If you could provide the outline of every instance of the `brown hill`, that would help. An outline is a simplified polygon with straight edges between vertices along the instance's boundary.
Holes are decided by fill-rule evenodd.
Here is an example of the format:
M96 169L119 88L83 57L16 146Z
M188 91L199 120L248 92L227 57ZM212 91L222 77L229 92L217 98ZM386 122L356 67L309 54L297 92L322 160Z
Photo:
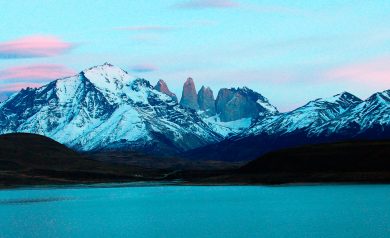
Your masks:
M17 133L11 134L0 135L0 186L26 185L33 184L57 184L98 182L152 180L159 177L165 171L140 168L135 166L123 165L91 160L85 155L78 154L65 146L53 140L43 136L32 134Z

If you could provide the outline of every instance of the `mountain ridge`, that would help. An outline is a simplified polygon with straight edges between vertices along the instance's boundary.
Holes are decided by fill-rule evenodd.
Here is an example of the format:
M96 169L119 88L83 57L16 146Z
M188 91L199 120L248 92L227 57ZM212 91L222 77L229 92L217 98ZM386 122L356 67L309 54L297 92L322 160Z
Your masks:
M82 71L76 75L55 80L39 88L33 89L29 88L21 90L0 104L0 134L15 132L26 132L44 135L49 137L79 151L122 150L132 150L163 155L181 154L191 159L207 159L248 160L271 150L307 143L318 143L343 139L366 138L387 138L390 124L390 90L376 93L364 101L350 93L343 92L328 98L319 98L291 111L281 113L262 95L246 87L238 88L224 88L220 89L215 100L212 90L204 85L197 93L194 80L189 77L183 87L183 96L179 102L163 80L159 80L155 86L145 79L133 77L123 70L109 63L105 63ZM240 149L244 147L251 147L239 156ZM261 146L260 150L250 149Z

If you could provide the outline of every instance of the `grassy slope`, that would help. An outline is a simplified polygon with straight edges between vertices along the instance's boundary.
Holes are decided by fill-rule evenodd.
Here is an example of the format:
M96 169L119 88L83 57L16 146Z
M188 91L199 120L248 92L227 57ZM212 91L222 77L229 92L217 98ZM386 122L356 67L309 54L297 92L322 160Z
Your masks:
M158 177L165 172L161 170L145 169L134 166L113 164L91 160L86 156L78 154L59 143L46 137L30 134L25 134L20 133L16 134L0 135L0 186L8 186L22 184L48 184L102 182L117 181L126 181L149 180Z
M0 136L0 187L36 184L59 184L134 181L151 181L173 179L182 179L193 184L265 184L323 182L390 182L390 141L367 141L312 145L286 149L269 153L247 164L239 169L235 169L236 165L226 170L225 165L217 164L198 164L188 163L178 160L155 159L132 153L92 154L81 155L50 139L42 136L30 134L9 134Z
M192 183L211 184L267 184L300 183L347 182L390 183L390 141L357 141L355 142L349 142L326 144L310 145L286 149L268 153L261 157L245 165L238 170L232 171L228 173L217 173L206 176L200 176L196 177L191 174L184 174L183 177L187 177Z

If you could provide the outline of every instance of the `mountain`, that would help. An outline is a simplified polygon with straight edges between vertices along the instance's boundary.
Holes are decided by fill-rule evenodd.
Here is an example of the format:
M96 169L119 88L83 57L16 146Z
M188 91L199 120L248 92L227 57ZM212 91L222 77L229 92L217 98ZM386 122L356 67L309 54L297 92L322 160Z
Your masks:
M255 135L260 133L275 134L281 134L290 133L301 129L316 128L331 120L337 118L348 109L362 102L362 100L347 92L344 92L328 98L321 98L311 101L305 105L290 112L280 114L269 117L258 118L249 128L239 136L244 137L250 135Z
M183 107L189 108L194 110L198 110L199 109L198 100L198 96L196 91L195 84L192 78L188 78L184 84L183 87L182 95L180 103Z
M84 155L80 154L49 138L43 136L31 134L18 133L16 134L10 134L0 135L0 187L4 187L20 185L41 184L59 184L101 182L137 181L147 179L152 179L156 177L160 177L163 172L162 170L142 169L135 166L114 164L90 160Z
M262 118L267 116L279 114L276 108L270 104L268 100L260 94L246 87L242 88L221 89L219 91L217 99L214 99L213 91L208 87L202 86L198 93L196 93L195 84L192 78L188 78L183 87L183 95L180 104L184 107L196 110L204 122L215 132L225 138L239 133L246 129L250 126L252 119Z
M206 116L213 116L216 114L215 105L215 101L214 97L213 92L209 87L202 86L198 93L198 98L197 100L199 107L200 110L203 111Z
M143 79L134 79L126 72L110 64L106 64L90 68L74 76L56 80L40 88L34 89L29 88L21 91L4 102L0 104L0 134L12 132L26 132L44 135L79 151L104 150L129 150L144 151L161 155L175 153L217 142L223 138L216 133L199 117L195 111L181 107L172 97L153 89L149 82Z
M178 100L177 101L177 96L169 90L168 86L167 85L164 81L160 79L154 87L154 89L169 96L175 101L177 102Z
M350 136L371 137L378 138L379 135L386 139L389 134L390 120L390 90L385 90L387 91L379 92L374 94L366 100L356 105L351 110L347 111L339 117L328 122L317 128L310 129L310 134L314 136L328 136L336 134L341 137L352 137Z
M273 115L278 113L277 109L269 103L267 99L261 95L245 87L236 89L235 88L227 89L221 89L218 94L216 101L216 111L219 115L221 121L225 122L238 120L244 118L253 118L264 117L269 115Z
M389 90L375 94L364 101L349 93L345 92L329 98L314 100L301 107L289 112L263 117L259 117L253 121L249 127L236 134L231 136L220 142L184 152L182 156L192 159L235 161L252 160L268 152L280 149L308 144L314 144L347 140L374 139L390 139L390 109Z
M316 99L290 112L281 113L262 95L246 87L219 90L216 100L210 87L202 86L197 94L193 78L188 78L184 84L180 103L162 79L153 87L146 79L134 78L125 71L107 63L85 70L74 76L59 79L39 88L27 88L11 96L0 104L0 134L19 132L35 133L49 137L77 151L90 152L110 151L123 152L132 151L163 156L177 155L196 160L245 161L257 158L263 154L271 151L294 146L346 140L373 139L390 139L390 90L376 93L364 101L346 91L328 98Z

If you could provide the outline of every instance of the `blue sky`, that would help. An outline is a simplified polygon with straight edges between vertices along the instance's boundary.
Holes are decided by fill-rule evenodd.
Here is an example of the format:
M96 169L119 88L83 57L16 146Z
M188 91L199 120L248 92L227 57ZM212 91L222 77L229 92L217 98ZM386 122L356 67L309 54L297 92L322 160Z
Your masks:
M327 97L346 90L364 99L374 92L390 89L390 8L390 1L336 1L301 1L197 0L101 1L12 1L2 2L0 13L0 92L8 92L27 86L38 86L53 79L78 72L84 69L107 61L124 69L135 76L143 77L154 83L160 78L165 80L173 91L180 96L182 84L188 76L193 77L198 89L203 85L211 86L216 95L219 88L226 87L248 86L264 95L282 111L290 110L318 97Z

